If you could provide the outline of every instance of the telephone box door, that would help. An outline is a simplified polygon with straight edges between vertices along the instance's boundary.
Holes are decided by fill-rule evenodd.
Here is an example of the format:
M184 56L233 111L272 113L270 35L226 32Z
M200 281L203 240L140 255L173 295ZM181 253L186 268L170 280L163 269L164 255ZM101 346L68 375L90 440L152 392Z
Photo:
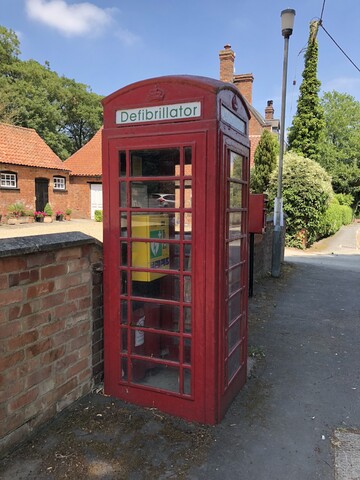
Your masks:
M205 173L198 160L205 155L205 135L201 133L174 134L108 139L108 171L103 177L110 183L103 188L110 194L104 200L105 210L110 212L105 229L109 229L104 238L104 253L108 255L106 279L113 301L108 304L106 331L105 389L107 393L135 403L153 406L173 414L200 421L204 413L205 369L204 280L201 270L205 255L200 247L193 256L195 245L201 244L204 233Z

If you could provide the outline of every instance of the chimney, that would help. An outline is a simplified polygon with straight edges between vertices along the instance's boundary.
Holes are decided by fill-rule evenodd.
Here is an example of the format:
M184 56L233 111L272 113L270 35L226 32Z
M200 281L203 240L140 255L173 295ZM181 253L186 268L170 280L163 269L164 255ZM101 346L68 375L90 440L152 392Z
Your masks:
M265 109L265 120L272 120L274 117L274 111L273 104L273 100L268 100L267 102L267 106Z
M254 78L252 73L247 73L249 74L241 74L234 76L234 78L233 82L237 87L242 95L243 95L250 105L252 105L252 85Z
M227 44L223 47L225 48L219 52L220 66L220 80L224 82L228 82L232 83L234 75L234 66L235 54L231 48L231 45Z

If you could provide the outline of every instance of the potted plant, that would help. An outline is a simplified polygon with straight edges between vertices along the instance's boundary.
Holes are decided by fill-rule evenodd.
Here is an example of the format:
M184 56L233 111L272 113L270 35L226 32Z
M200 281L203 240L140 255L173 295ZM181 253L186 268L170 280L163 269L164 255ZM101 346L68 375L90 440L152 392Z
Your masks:
M11 204L7 207L8 213L7 217L8 221L8 224L12 224L25 223L25 206L20 202L16 202L12 204Z
M47 203L44 208L45 217L44 218L44 222L49 223L53 222L52 221L52 217L53 211L51 206L50 203Z
M55 212L55 217L56 221L63 221L64 214L65 213L59 210Z
M40 211L36 211L35 210L34 215L35 222L43 222L44 220L45 215L44 212Z
M67 208L65 211L65 220L70 221L70 218L72 211L70 208Z

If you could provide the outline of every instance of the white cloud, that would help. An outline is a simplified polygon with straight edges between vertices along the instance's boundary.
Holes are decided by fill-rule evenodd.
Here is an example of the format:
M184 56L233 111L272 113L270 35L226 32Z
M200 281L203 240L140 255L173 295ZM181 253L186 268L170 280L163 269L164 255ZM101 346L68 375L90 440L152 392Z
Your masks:
M66 36L80 36L92 34L97 34L104 30L112 21L112 14L116 9L102 9L93 4L85 2L68 5L65 0L26 0L26 8L28 16L32 19L54 28Z
M131 46L141 42L141 38L126 29L119 27L118 27L114 34L122 43L128 46Z

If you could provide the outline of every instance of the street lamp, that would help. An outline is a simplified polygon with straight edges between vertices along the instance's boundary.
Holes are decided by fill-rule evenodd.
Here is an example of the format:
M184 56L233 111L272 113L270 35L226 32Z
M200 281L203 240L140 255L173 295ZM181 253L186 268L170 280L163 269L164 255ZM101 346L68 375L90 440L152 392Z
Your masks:
M295 14L295 10L291 9L286 9L281 12L281 18L282 34L284 37L283 80L282 78L282 101L281 108L280 131L280 139L279 162L278 175L277 194L274 205L274 226L272 250L272 264L271 273L273 277L279 277L281 268L283 228L284 227L283 214L282 183L283 166L284 144L285 120L286 98L287 73L288 65L288 52L289 38L293 31L294 20Z

